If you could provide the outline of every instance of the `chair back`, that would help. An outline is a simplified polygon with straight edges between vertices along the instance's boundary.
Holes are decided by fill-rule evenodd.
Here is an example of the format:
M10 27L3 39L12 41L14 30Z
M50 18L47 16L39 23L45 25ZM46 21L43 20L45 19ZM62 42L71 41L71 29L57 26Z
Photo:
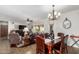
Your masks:
M68 35L64 36L61 36L61 40L60 51L61 53L65 53L65 50L67 46Z
M39 37L40 35L43 39L45 36L44 34L39 34Z
M61 36L59 37L64 36L64 33L59 33L61 32L57 33L57 36Z
M19 34L15 33L16 34L12 33L10 35L9 33L9 38L10 44L19 44L19 40L20 40Z
M64 42L66 46L67 45L68 37L70 35L66 35L64 38Z
M42 36L37 35L36 38L36 53L43 54L45 53L45 47L44 42L44 38L40 37Z
M45 34L45 38L49 38L49 33L45 33L44 36Z
M67 43L68 35L65 36L63 35L60 36L61 41L56 44L55 43L54 49L55 53L60 54L66 53L64 52L67 51Z

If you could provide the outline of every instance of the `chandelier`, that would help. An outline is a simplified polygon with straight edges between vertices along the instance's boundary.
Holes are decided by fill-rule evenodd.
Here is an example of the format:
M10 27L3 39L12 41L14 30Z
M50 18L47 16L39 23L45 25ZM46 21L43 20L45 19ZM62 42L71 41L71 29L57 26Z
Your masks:
M55 5L52 5L53 10L50 12L49 11L48 18L50 20L56 20L58 18L60 18L58 17L62 14L59 12L58 12L54 9L55 7Z

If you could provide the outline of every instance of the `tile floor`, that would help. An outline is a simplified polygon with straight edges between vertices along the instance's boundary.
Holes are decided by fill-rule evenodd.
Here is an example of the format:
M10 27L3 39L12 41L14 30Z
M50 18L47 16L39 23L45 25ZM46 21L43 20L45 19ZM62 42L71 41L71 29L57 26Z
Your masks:
M10 46L8 45L10 45L8 40L0 40L0 54L35 54L36 52L36 44L32 44L32 45L20 48L10 48ZM71 54L79 54L79 48L76 48L68 47L68 53Z
M0 40L0 54L35 54L36 52L36 47L35 49L36 45L34 44L32 44L32 45L20 48L10 48L10 46L8 45L10 45L8 40Z

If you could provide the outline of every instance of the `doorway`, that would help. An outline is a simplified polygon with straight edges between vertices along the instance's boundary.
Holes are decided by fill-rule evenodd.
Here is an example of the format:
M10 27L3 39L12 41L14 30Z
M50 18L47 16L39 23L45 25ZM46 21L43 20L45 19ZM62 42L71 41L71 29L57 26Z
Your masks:
M8 22L6 21L0 21L0 39L7 39L8 33Z

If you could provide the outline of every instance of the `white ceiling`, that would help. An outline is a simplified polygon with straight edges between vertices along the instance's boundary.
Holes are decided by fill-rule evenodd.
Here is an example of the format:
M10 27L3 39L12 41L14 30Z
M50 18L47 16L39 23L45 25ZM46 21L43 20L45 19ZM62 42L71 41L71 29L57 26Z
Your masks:
M27 17L28 18L32 20L43 20L47 18L48 12L52 10L52 6L50 5L0 5L0 16L2 16L10 18L15 20L18 21L23 22L21 21L26 21ZM55 8L55 10L60 11L62 13L69 12L70 11L79 9L79 5L56 5Z

